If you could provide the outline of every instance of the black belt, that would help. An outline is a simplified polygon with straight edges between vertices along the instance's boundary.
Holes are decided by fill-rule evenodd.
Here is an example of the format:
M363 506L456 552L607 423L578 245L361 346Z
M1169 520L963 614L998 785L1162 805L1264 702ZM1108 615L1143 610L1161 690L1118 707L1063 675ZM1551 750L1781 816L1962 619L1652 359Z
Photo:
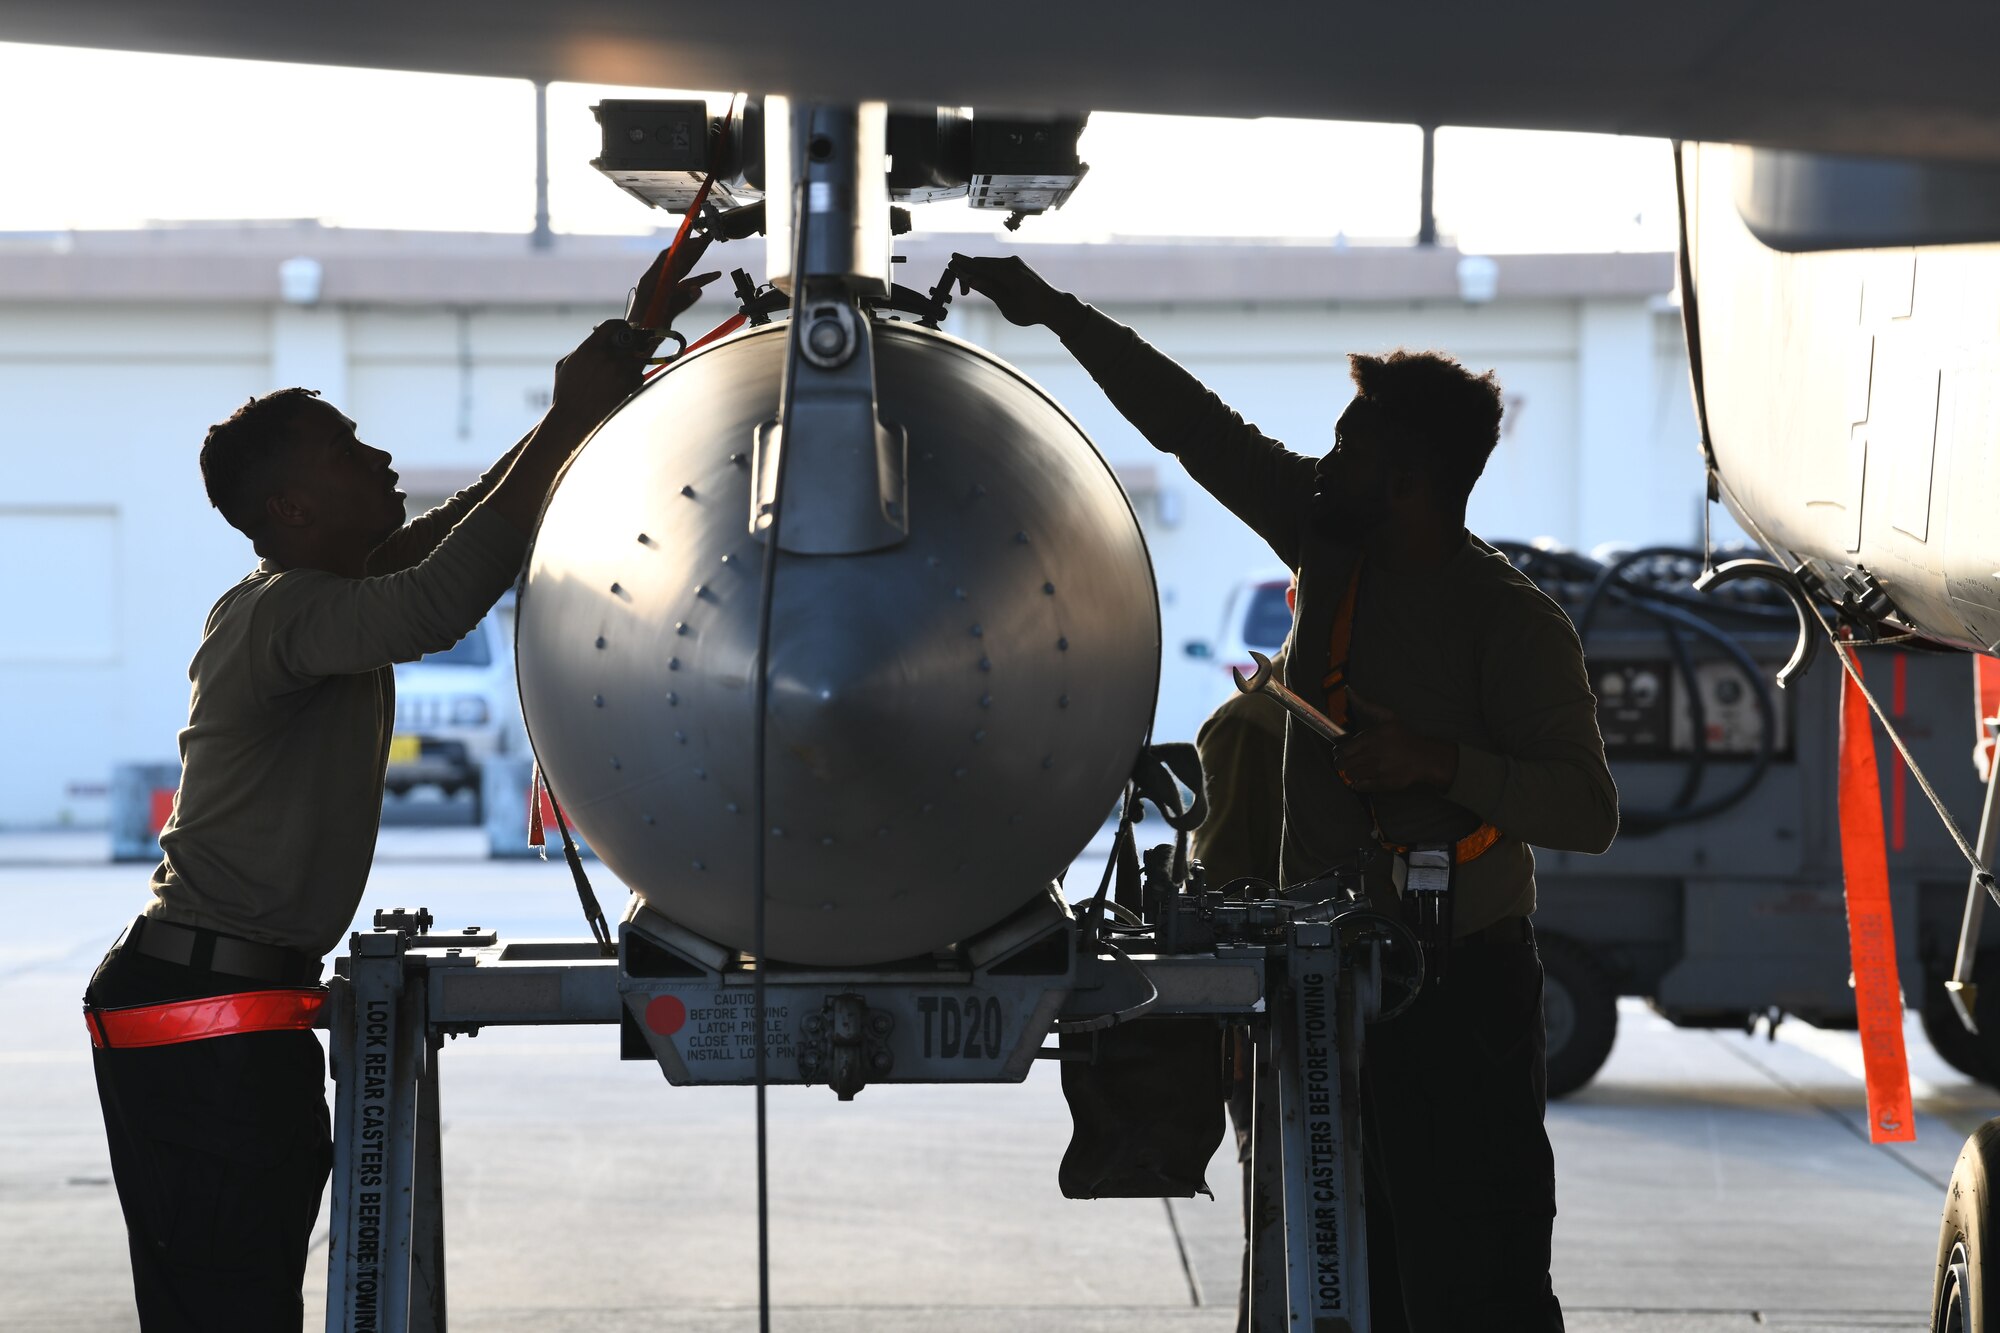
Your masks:
M292 986L317 982L322 971L320 960L295 950L264 944L204 928L191 927L142 915L129 926L121 943L147 957L218 974Z

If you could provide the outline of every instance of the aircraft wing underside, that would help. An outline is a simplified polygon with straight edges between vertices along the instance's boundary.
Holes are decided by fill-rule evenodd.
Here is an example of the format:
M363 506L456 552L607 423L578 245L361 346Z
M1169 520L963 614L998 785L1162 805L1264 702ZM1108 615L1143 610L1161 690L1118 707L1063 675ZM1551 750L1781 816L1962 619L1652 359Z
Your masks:
M418 5L361 0L335 5L273 5L264 0L7 0L0 4L0 41L633 85L745 90L1013 109L1090 109L1314 117L1625 133L1848 152L2000 160L2000 99L1993 98L1990 53L2000 47L2000 6L1939 0L1889 7L1843 0L1815 4L1698 0L1663 6L1606 5L1593 0L1531 0L1518 4L1216 6L1199 0L1151 0L1143 5L1041 0L975 6L868 0L711 5L610 0L430 0Z

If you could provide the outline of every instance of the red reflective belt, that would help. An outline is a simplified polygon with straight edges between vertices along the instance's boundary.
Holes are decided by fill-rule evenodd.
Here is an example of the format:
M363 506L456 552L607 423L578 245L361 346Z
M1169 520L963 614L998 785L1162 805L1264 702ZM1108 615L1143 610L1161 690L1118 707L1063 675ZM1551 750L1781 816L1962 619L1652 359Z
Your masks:
M157 1004L114 1008L85 1008L85 1015L94 1048L119 1049L162 1046L242 1033L309 1029L316 1026L328 993L323 987L247 991Z

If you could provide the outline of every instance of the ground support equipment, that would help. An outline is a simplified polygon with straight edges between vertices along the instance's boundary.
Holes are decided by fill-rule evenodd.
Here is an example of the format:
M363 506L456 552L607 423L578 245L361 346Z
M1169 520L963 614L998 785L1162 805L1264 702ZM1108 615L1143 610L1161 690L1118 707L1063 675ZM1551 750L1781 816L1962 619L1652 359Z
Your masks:
M1369 1327L1357 1085L1365 1023L1408 1002L1422 968L1406 933L1356 902L1224 902L1220 893L1190 894L1168 907L1160 928L1091 947L1085 926L1054 891L979 938L937 955L880 968L770 968L762 1027L770 1083L828 1083L845 1100L872 1082L1020 1082L1036 1058L1064 1058L1045 1038L1150 1017L1201 1015L1251 1025L1255 1054L1253 1301L1262 1326L1335 1333ZM743 1084L754 1078L753 962L636 907L620 927L618 957L604 957L593 940L503 941L476 928L437 933L426 910L376 913L374 930L356 932L331 984L329 1019L336 1094L327 1330L331 1333L443 1333L447 1320L437 1066L444 1039L494 1026L618 1024L623 1058L656 1060L673 1085Z

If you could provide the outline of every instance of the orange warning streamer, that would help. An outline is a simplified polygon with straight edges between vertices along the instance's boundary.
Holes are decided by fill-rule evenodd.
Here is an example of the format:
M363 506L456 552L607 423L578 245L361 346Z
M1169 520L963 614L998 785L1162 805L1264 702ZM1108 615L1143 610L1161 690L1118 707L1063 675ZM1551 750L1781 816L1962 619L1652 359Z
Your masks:
M1854 675L1843 675L1840 731L1839 816L1851 956L1864 1067L1871 1143L1914 1141L1915 1132L1884 836L1882 799L1868 704ZM1858 676L1860 662L1843 652Z

